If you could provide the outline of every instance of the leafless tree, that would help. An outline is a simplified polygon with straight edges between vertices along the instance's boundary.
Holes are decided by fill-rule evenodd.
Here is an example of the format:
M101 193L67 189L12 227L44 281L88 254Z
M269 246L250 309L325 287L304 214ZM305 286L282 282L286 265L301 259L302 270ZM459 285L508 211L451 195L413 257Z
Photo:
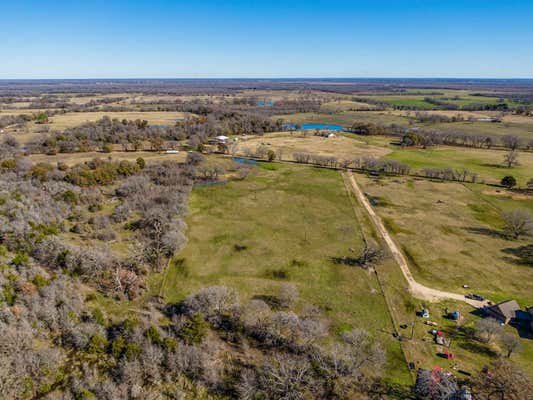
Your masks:
M504 163L507 168L510 168L516 165L518 165L518 156L519 154L517 150L513 149L504 155Z
M504 359L500 359L495 362L486 368L475 378L474 385L475 395L477 399L486 400L500 399L501 400L529 400L533 391L533 385L528 375L514 364Z
M510 148L508 149L514 150L518 148L520 146L521 142L520 138L514 135L505 135L507 136L503 136L501 140L505 147Z
M504 334L501 338L501 342L502 346L507 352L507 358L510 358L512 354L521 351L522 347L522 345L519 338L515 335L509 334Z
M478 336L482 338L485 342L489 343L493 340L495 336L502 332L502 327L496 319L492 318L486 318L479 320L476 324L476 332Z
M504 228L504 232L507 237L515 240L525 235L530 234L533 228L533 218L530 212L524 209L516 209L511 211L503 213Z

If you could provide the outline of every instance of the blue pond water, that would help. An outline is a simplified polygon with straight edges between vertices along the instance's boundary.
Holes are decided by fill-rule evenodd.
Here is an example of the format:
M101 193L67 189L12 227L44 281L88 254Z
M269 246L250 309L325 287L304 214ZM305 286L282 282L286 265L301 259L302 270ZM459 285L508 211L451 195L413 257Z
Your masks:
M323 130L340 131L344 130L343 126L338 125L320 124L303 124L301 128L301 130L308 130L319 129Z
M273 101L257 101L256 104L258 106L273 106Z
M327 124L303 124L297 129L300 130L312 130L317 129L321 130L342 131L345 129L341 126L339 125ZM297 128L297 124L292 124L288 123L290 124L284 124L282 129L285 130L293 130Z
M238 157L233 157L233 161L234 161L241 164L256 164L256 160L252 160Z

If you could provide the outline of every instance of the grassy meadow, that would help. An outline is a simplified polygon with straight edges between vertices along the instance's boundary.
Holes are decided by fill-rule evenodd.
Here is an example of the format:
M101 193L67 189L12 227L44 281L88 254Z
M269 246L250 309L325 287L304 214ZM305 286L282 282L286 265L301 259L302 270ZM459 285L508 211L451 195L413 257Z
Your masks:
M514 176L517 180L518 185L524 187L529 179L533 178L533 153L529 152L519 151L519 165L508 168L503 164L504 157L507 152L502 150L496 150L478 149L463 147L435 146L426 149L412 148L403 149L396 146L395 150L385 156L386 159L391 159L403 162L409 165L411 169L417 171L427 168L441 168L466 169L479 175L482 180L488 183L499 183L504 176L509 175Z
M282 150L282 160L293 160L293 153L298 152L304 152L327 156L334 156L340 159L350 159L367 156L380 157L392 151L386 147L373 145L358 139L341 135L334 138L326 138L307 133L297 132L290 133L286 132L278 133L266 134L263 136L247 138L239 142L238 153L243 153L245 149L249 149L253 151L260 145L266 145L274 151Z
M332 333L355 327L363 327L383 342L388 351L389 373L393 380L405 382L409 377L398 342L389 340L392 327L386 305L374 275L362 269L335 264L330 258L359 253L363 246L362 237L348 193L338 172L306 167L264 163L246 180L195 188L191 194L188 237L188 246L176 256L166 274L154 277L152 284L153 290L161 292L167 302L177 302L196 289L210 285L226 285L236 289L244 299L263 298L274 295L283 283L290 282L297 285L301 297L299 308L303 309L309 304L319 308L330 324Z
M501 236L502 221L500 204L485 198L494 197L499 202L513 202L507 208L525 207L532 208L531 200L506 200L502 197L492 196L487 192L480 196L477 185L437 182L407 178L395 178L375 180L368 178L361 178L364 189L376 206L376 211L381 215L388 230L393 234L409 260L414 276L424 284L440 289L467 293L461 286L467 283L474 290L495 301L513 298L524 306L533 302L533 271L525 265L512 253L531 242L527 237L513 242Z

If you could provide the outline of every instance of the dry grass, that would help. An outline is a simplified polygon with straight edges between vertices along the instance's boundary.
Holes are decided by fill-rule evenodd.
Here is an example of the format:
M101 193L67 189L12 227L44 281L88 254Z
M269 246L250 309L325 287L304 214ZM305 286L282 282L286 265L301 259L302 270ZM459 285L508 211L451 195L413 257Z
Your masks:
M440 289L461 292L463 283L470 285L472 290L480 292L493 300L514 298L525 306L533 301L533 269L521 263L519 258L511 253L531 242L531 237L515 241L508 240L502 236L501 210L522 207L533 207L530 201L522 201L501 197L490 197L478 191L480 186L436 182L403 178L374 180L367 178L360 178L364 190L378 205L375 210L380 214L389 230L406 253L412 272L417 280L426 285Z
M148 120L150 124L161 125L173 125L176 121L185 117L186 113L178 112L161 112L157 111L151 112L140 112L91 112L71 113L56 115L50 118L51 122L49 125L51 129L63 129L73 127L84 123L98 120L105 116L112 118L132 120L140 119Z
M266 145L270 148L275 151L282 148L284 160L292 160L294 152L306 152L319 155L334 156L340 159L352 159L367 156L382 157L389 153L391 150L387 148L365 143L365 142L340 135L335 138L326 138L298 132L292 133L282 132L256 137L246 138L239 143L238 154L243 154L245 148L249 148L253 151L262 144Z

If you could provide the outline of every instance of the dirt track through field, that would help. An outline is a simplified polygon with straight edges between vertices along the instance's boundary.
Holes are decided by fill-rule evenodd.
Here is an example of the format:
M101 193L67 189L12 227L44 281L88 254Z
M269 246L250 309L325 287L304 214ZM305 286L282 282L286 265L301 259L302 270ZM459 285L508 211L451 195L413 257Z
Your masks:
M346 174L353 190L359 202L369 215L373 223L389 249L395 260L399 265L404 276L408 283L410 291L414 297L429 301L437 301L449 299L459 301L463 301L475 307L481 307L488 304L487 300L483 302L465 298L464 295L460 294L433 289L416 282L409 268L406 258L400 250L385 227L381 219L373 209L369 201L358 185L351 171L347 171Z

